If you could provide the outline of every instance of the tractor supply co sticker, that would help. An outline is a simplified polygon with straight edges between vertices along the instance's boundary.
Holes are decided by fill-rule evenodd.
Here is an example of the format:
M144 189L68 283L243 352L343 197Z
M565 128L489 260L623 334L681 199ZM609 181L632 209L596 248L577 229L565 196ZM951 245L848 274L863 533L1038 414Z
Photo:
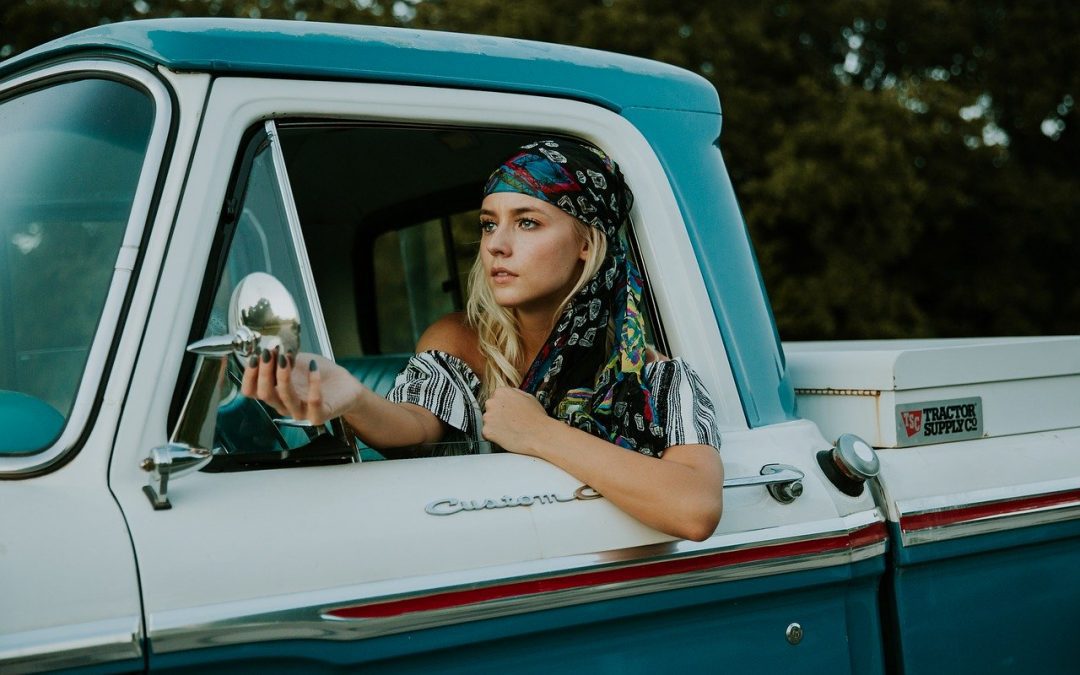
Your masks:
M896 405L897 445L901 447L979 438L984 434L984 422L981 397L963 398Z

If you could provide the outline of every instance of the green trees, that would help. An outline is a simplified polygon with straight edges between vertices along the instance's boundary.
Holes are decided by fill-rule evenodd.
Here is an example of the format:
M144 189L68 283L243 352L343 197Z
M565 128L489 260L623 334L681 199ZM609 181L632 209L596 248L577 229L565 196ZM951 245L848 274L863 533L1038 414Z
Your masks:
M964 3L935 0L838 0L832 3L756 2L667 3L656 0L553 0L507 3L502 0L335 1L291 0L9 0L0 11L0 56L8 56L42 41L100 21L178 14L276 17L388 24L502 35L588 46L658 59L696 71L716 84L725 110L722 144L760 259L782 336L786 339L1080 333L1080 238L1075 234L1080 216L1080 138L1075 100L1080 94L1080 7L1068 2L1011 3L1004 0Z

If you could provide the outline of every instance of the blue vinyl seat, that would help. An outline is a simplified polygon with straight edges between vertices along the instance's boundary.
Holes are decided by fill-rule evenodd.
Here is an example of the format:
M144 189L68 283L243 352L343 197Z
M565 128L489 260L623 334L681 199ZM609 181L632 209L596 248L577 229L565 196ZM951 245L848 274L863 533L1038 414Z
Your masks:
M397 353L380 355L342 358L336 361L348 370L365 385L381 396L385 396L392 386L396 377L403 369L413 354L409 353ZM359 449L362 461L375 461L385 459L380 453L370 448L362 446Z

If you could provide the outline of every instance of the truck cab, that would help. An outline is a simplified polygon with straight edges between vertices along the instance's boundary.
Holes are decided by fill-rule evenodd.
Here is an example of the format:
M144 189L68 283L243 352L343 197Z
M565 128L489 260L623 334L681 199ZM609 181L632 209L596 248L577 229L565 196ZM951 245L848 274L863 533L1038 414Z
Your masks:
M0 669L192 670L213 667L410 672L513 669L533 673L566 663L596 671L799 669L838 673L1068 671L1080 586L1071 580L1080 550L1080 337L782 345L724 161L719 96L706 80L674 67L621 55L525 41L397 29L288 22L176 19L115 24L77 33L0 64L0 511L0 611ZM188 349L237 332L234 297L257 274L276 278L300 327L299 348L337 360L375 391L386 392L428 323L461 307L467 271L479 240L476 212L486 174L509 150L540 135L584 140L603 148L621 165L636 198L626 242L646 279L649 335L660 351L691 363L712 395L725 467L724 516L705 542L679 541L640 524L566 473L538 459L471 448L434 448L425 456L395 461L352 441L337 424L307 429L238 394L238 359Z

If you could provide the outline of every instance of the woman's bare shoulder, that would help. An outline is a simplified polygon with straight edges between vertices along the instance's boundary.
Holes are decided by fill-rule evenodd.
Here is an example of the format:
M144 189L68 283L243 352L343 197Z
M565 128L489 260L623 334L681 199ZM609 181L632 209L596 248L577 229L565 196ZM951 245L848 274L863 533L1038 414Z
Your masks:
M432 350L444 352L455 356L466 362L476 373L483 372L483 358L479 349L479 341L476 332L467 322L465 312L453 312L442 317L428 327L418 341L416 348L417 353Z
M670 357L658 351L651 347L646 347L645 357L646 363L670 361Z

